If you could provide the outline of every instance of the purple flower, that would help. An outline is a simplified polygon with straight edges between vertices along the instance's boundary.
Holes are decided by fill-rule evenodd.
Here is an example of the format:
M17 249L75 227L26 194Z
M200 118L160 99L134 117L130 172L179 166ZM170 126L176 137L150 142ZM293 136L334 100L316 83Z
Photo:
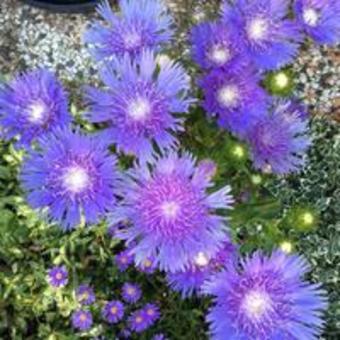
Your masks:
M120 271L125 271L134 261L134 257L131 253L131 249L127 249L122 251L116 255L114 261Z
M123 318L124 314L124 307L123 303L117 300L113 300L106 303L102 310L102 313L103 317L108 323L113 324L117 323Z
M145 311L146 322L148 325L148 327L154 324L160 317L160 312L158 306L152 303L148 303L143 307L144 313Z
M292 172L298 171L304 163L304 156L310 144L310 139L307 134L308 130L307 121L300 119L295 113L290 111L288 105L288 110L280 106L271 113L261 116L249 131L248 140L250 144L251 154L255 167L265 172L272 172L278 174L286 174Z
M246 67L240 72L231 72L228 70L213 70L203 77L199 82L200 87L204 90L204 98L203 106L211 117L217 116L219 125L242 137L246 135L249 127L253 121L267 105L267 97L264 90L258 84L259 78L250 67Z
M54 287L61 287L65 286L68 282L68 272L65 266L56 266L48 270L48 280L50 285Z
M183 68L177 64L170 61L164 63L157 68L157 63L152 52L144 52L141 57L140 65L135 63L128 57L112 62L111 66L102 73L103 79L108 88L105 92L93 88L88 90L88 96L91 106L91 111L88 115L91 122L105 122L109 124L108 137L116 144L119 151L135 155L143 160L148 160L151 156L153 151L152 144L153 140L161 148L168 148L175 145L176 140L173 133L183 130L183 119L172 114L177 113L186 113L191 100L187 99L187 93L189 89L189 79Z
M68 111L68 100L67 95L61 84L52 73L46 70L39 69L21 75L14 79L10 84L0 87L0 130L4 138L9 139L17 136L21 137L18 143L28 147L32 141L57 127L68 125L71 120L71 117Z
M192 29L191 35L192 53L194 61L200 66L205 69L221 68L222 67L235 70L241 70L242 66L244 66L244 51L238 40L238 36L232 32L224 22L218 21L219 22L200 23Z
M85 331L90 329L93 323L93 320L92 315L90 311L82 310L76 310L72 315L72 323L73 327L82 331Z
M79 286L76 291L76 297L80 304L85 305L90 305L94 303L96 299L95 296L94 292L92 287L89 286L84 284Z
M40 139L40 147L36 150L31 150L23 165L21 177L23 187L26 191L29 204L34 208L49 208L49 215L52 220L59 223L66 230L74 227L80 223L80 217L82 212L87 223L96 223L105 214L108 209L112 209L115 202L114 191L117 185L118 177L116 166L116 158L109 153L105 138L96 136L87 136L79 132L74 132L67 130L58 130Z
M111 9L108 1L106 0L98 7L98 12L105 21L105 25L96 21L86 33L84 39L86 43L90 44L90 49L97 61L116 56L120 57L127 53L134 57L138 56L145 49L159 49L161 45L168 43L172 36L172 19L168 14L167 9L163 2L159 0L120 0L120 14L115 14Z
M255 63L257 67L267 70L277 69L291 62L298 52L299 45L302 39L302 36L298 24L291 20L287 19L288 15L289 0L237 0L232 6L225 1L223 11L223 17L226 23L232 28L237 30L239 37L239 41L243 43L250 57Z
M135 253L135 260L138 266L146 257L154 258L157 265L162 270L173 272L184 269L190 265L191 259L203 248L208 256L213 256L221 248L226 237L225 229L227 228L226 218L217 214L216 209L228 209L233 201L229 193L231 188L227 186L209 194L205 191L212 186L211 180L201 168L195 165L196 161L191 155L187 154L181 156L171 153L156 160L151 168L146 165L137 166L128 174L129 178L124 187L123 198L120 206L114 210L111 216L113 223L127 219L131 220L131 225L120 233L119 237L128 241L128 243L137 242L131 247L131 251Z
M340 2L337 0L295 0L295 7L294 7L297 19L307 34L318 43L323 44L336 44L340 42Z
M125 301L129 303L136 303L141 297L142 293L139 285L127 282L123 284L122 291L122 296L124 300Z
M118 231L125 228L125 224L123 223L117 223L119 224L112 225L108 228L107 232L108 234L111 238L115 238L117 231Z
M193 260L191 266L187 270L174 273L168 273L167 278L170 286L173 290L181 293L182 298L191 297L194 293L201 294L201 289L203 284L211 275L224 266L235 261L236 247L228 241L224 246L214 257L209 259L202 251L197 254Z
M141 272L148 274L153 274L157 268L157 265L154 258L152 257L148 257L144 259L140 262L140 263L136 265L137 269Z
M131 314L128 319L128 321L130 329L138 333L140 333L147 329L150 326L148 322L147 321L147 317L145 312L143 309L139 309Z
M318 285L305 282L302 277L308 271L308 266L305 260L299 256L289 255L276 251L269 257L257 252L251 257L242 262L240 271L232 266L210 278L206 283L204 289L205 293L213 295L215 304L210 310L206 320L210 323L210 330L211 338L215 340L234 339L317 339L323 322L321 316L327 305L323 290Z
M165 340L167 339L165 335L161 333L157 334L152 337L152 340Z

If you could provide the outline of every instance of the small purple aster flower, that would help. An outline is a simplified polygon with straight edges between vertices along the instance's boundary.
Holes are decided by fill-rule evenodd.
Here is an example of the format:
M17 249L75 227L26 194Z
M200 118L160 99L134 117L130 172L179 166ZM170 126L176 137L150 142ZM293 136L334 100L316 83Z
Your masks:
M173 33L171 27L173 20L168 14L167 8L161 0L119 0L120 10L120 14L115 14L110 7L109 2L106 0L98 7L98 12L105 21L105 26L96 21L86 33L84 39L86 43L90 44L90 48L94 56L97 61L116 56L120 57L127 53L134 57L138 56L145 49L159 49L161 45L169 42Z
M194 61L200 66L205 69L211 69L224 67L230 69L241 70L244 65L244 56L245 54L238 40L238 36L231 31L224 22L218 22L200 23L192 29L191 35L192 53Z
M219 125L242 137L246 135L249 127L253 121L266 106L268 101L266 93L258 84L259 78L248 66L241 72L231 72L228 70L213 70L203 77L199 82L200 87L203 89L205 98L203 104L203 106L211 117L217 116Z
M9 139L18 136L20 137L19 144L25 146L29 146L32 141L57 127L67 126L71 122L71 117L68 111L68 97L61 84L52 73L46 70L40 69L20 75L9 84L0 87L0 127L2 127L2 134L4 138Z
M157 267L157 265L155 259L152 257L148 257L144 259L140 262L140 263L136 265L137 268L140 272L148 274L152 274L156 271Z
M135 303L141 298L142 294L142 293L141 289L139 285L127 282L123 284L122 291L122 296L125 302L131 303Z
M95 296L94 292L92 287L89 286L84 284L79 286L76 291L76 297L79 303L83 305L90 305L94 303L96 299Z
M48 280L51 286L56 287L61 287L65 286L68 282L68 272L65 266L55 266L48 271Z
M145 313L146 322L148 326L149 327L155 323L160 317L160 312L158 306L152 303L147 303L143 308L143 309Z
M134 257L131 253L131 249L127 249L122 251L115 256L114 261L120 271L125 271L134 261Z
M243 41L244 45L248 52L248 54L258 67L262 69L269 70L277 69L291 62L298 52L299 45L302 39L302 35L298 24L287 18L288 14L289 0L238 0L232 5L224 2L223 16L226 23L231 27L238 30L239 36L239 41Z
M26 191L29 204L34 208L49 208L49 215L52 220L59 223L66 230L74 227L80 223L81 212L88 223L96 223L115 203L114 191L119 178L116 168L116 158L109 153L105 138L97 136L87 136L81 133L60 129L40 139L40 148L36 150L31 150L22 168L21 180L23 187Z
M209 194L205 191L212 186L211 180L201 168L195 165L196 161L191 155L187 154L181 156L171 153L156 160L151 168L146 165L136 166L128 175L130 179L124 187L123 198L121 204L111 215L113 223L123 220L129 219L132 223L118 236L129 243L136 242L132 247L131 251L135 253L135 260L138 266L146 257L154 258L157 265L161 270L173 272L184 269L190 265L191 259L203 248L208 256L214 256L222 246L226 235L227 219L217 214L216 209L229 209L233 201L229 193L231 188L227 186Z
M124 307L123 303L117 300L113 300L106 303L102 310L102 313L103 317L108 323L113 324L117 323L123 318L124 314Z
M152 337L152 340L167 340L166 336L164 334L160 333L155 335Z
M204 287L205 293L213 295L215 304L210 310L206 320L210 323L210 330L211 338L215 340L235 339L318 339L323 322L321 316L327 305L324 291L316 284L310 284L304 281L302 277L308 271L308 265L302 257L285 254L277 250L269 257L257 252L251 257L242 262L240 271L233 266L211 277Z
M82 310L76 310L72 315L72 323L73 327L82 331L85 331L90 329L93 323L93 320L92 315L90 311Z
M117 223L119 224L112 225L108 228L107 232L108 234L111 238L115 238L116 236L117 231L121 230L125 228L125 224L123 223Z
M310 144L310 139L308 135L308 122L297 117L294 117L294 112L283 110L280 106L271 113L261 116L249 131L248 140L250 144L251 154L255 168L260 169L265 172L272 172L278 174L285 174L297 171L304 165L304 156Z
M340 4L339 0L295 0L295 12L298 20L307 34L318 43L323 44L336 44L340 42Z
M103 72L103 80L109 89L105 92L93 88L88 90L88 96L91 106L91 111L88 115L91 122L105 122L109 124L108 137L116 144L119 151L137 156L142 160L148 160L153 152L152 144L153 140L161 149L173 147L176 141L173 133L183 130L183 118L172 115L178 113L186 113L191 102L187 97L189 86L189 78L182 67L170 60L165 62L157 68L157 62L152 52L144 52L141 57L140 64L133 63L131 59L127 57L123 59L114 61L109 68Z
M147 321L147 317L145 313L144 309L139 309L131 314L128 319L129 326L131 330L136 332L139 333L143 332L145 330L149 327L149 323Z

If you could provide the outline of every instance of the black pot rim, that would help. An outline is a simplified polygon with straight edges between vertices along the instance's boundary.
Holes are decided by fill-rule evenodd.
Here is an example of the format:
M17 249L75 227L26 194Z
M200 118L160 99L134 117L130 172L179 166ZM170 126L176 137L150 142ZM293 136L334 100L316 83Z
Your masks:
M99 2L99 0L93 1L91 3L73 4L67 5L63 4L61 5L48 3L44 3L40 1L32 0L20 0L23 1L23 2L36 7L48 10L55 12L72 13L78 13L92 11Z

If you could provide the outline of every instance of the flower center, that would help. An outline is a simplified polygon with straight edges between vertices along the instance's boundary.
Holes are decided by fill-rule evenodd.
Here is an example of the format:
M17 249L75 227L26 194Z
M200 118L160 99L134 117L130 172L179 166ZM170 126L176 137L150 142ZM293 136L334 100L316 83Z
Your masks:
M125 48L130 49L138 47L141 43L141 36L136 32L129 32L123 37Z
M66 189L74 193L79 193L83 191L89 184L90 180L87 172L84 168L77 166L72 166L67 169L64 175L63 179L63 183Z
M219 103L225 107L232 107L236 105L238 101L239 97L239 92L237 86L233 85L226 85L219 90L217 94L217 99Z
M148 310L147 308L147 313L149 316L153 316L154 314L154 310L150 308Z
M315 9L311 8L306 8L303 12L303 19L306 24L313 27L317 26L319 19L319 15L317 11Z
M134 295L135 293L135 289L133 287L129 287L127 290L128 295Z
M164 216L169 219L175 219L178 214L180 208L178 204L174 201L166 201L161 205L161 209Z
M113 308L112 306L110 310L111 314L116 314L118 310L116 306L113 306Z
M245 296L242 303L242 307L246 314L250 319L258 319L262 318L264 314L268 312L272 307L272 301L269 295L265 292L263 291L253 290L249 292L245 295Z
M56 278L57 280L61 280L63 277L62 273L58 272L56 275Z
M83 312L80 316L80 320L84 322L85 320L86 322L86 318L87 319L85 314Z
M88 292L84 292L81 297L81 300L86 301L89 297L89 296Z
M199 252L195 258L194 260L195 264L201 267L204 267L208 265L209 264L209 260L206 255L202 252Z
M44 123L45 118L46 114L46 106L42 103L37 102L30 105L28 111L28 118L27 118L30 123L36 124L40 124Z
M143 263L144 267L148 268L151 267L152 263L149 259L145 260Z
M137 324L138 323L140 323L144 320L143 319L141 316L137 316L135 320Z
M151 109L149 101L145 99L141 98L137 98L136 100L132 101L128 107L128 114L133 120L137 121L141 121L145 119L150 113Z
M248 24L246 29L249 39L257 41L260 40L264 39L266 35L268 32L269 27L268 22L266 19L260 18L255 18Z
M219 65L221 65L227 62L230 58L230 51L225 47L218 45L216 45L212 47L211 50L209 54L209 58L215 63Z

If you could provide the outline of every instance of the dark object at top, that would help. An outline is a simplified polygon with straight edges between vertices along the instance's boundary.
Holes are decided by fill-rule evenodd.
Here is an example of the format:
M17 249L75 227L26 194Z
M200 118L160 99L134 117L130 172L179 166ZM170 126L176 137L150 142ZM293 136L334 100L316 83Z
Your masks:
M51 11L58 12L67 12L72 13L89 11L94 9L96 5L101 1L99 0L21 0L24 2L33 6L43 8Z

